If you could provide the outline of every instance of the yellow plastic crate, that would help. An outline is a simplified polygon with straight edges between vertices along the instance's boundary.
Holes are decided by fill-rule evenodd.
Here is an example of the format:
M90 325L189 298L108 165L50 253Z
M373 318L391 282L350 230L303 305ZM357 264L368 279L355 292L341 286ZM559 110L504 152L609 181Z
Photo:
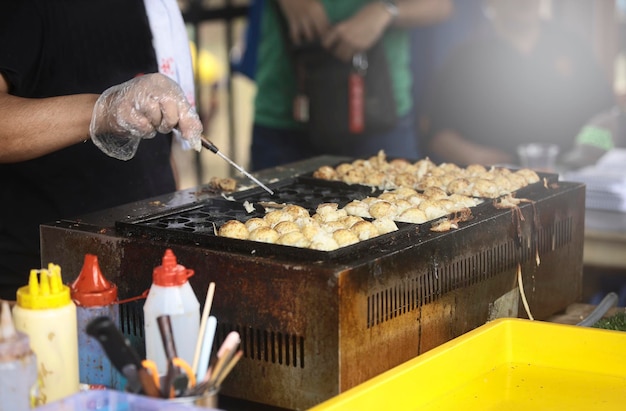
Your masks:
M626 332L612 331L520 319L499 319L482 326L398 366L312 408L311 411L382 410L578 410L626 410Z

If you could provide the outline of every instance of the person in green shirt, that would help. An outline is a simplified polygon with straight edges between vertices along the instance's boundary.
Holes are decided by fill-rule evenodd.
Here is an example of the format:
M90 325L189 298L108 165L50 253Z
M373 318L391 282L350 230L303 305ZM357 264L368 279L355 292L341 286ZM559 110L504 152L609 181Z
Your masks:
M254 105L254 119L251 150L251 168L257 170L271 167L323 154L342 155L361 158L374 155L381 149L390 157L417 159L419 154L414 128L411 63L409 30L413 27L430 25L443 21L452 13L454 3L450 0L265 0L262 16L255 81L257 89ZM368 50L380 40L383 45L391 79L393 96L396 104L397 123L392 129L381 134L368 134L360 136L356 142L333 144L332 149L316 143L303 124L294 118L293 104L298 91L293 59L288 47L317 42L341 61L350 61L354 55ZM283 15L286 23L280 22Z

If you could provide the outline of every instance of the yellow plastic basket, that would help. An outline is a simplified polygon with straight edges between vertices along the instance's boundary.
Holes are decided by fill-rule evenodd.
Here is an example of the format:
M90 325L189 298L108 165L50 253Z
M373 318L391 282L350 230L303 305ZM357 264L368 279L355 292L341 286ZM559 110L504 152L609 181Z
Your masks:
M400 365L312 408L311 411L382 410L585 410L626 410L626 332L612 331L520 319L499 319L482 326Z

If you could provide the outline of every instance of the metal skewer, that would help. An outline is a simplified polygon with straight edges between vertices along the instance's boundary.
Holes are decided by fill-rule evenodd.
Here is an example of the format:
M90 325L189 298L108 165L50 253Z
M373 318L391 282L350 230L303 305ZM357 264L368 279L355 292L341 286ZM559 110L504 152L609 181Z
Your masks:
M207 149L216 154L225 160L229 163L248 178L258 185L266 191L271 195L275 194L271 189L266 186L260 181L240 166L225 155L211 142L207 139L201 135L202 146Z

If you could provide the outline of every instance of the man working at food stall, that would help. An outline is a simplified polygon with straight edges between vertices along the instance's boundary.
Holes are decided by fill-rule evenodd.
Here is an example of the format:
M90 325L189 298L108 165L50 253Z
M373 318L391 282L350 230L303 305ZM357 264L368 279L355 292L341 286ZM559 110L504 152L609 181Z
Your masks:
M322 154L347 155L357 157L373 155L383 148L389 156L412 158L419 157L413 126L409 27L426 26L443 21L452 13L452 0L348 0L338 1L316 0L265 0L263 11L255 79L257 87L251 153L253 169L265 168ZM390 80L388 86L380 86L382 92L391 91L390 105L379 104L378 113L393 111L393 119L388 127L352 134L344 130L315 133L317 123L327 128L336 123L346 124L350 121L336 113L346 111L348 87L356 87L343 72L335 74L330 68L337 67L337 61L327 56L332 55L338 60L357 67L351 79L358 77L361 66L355 58L367 51L368 61L365 70L365 95L370 92L367 76L378 79L385 78L388 70ZM311 60L329 62L324 64L325 75L319 76L322 65L308 65ZM384 74L375 72L379 65L388 65ZM381 58L372 57L372 53L382 48ZM318 85L308 81L317 78L321 81ZM303 74L302 66L312 74ZM333 118L342 117L337 122Z
M562 154L571 147L578 131L590 117L611 107L615 102L608 79L602 71L589 44L556 21L542 20L540 0L483 0L484 10L490 23L486 31L479 33L453 52L442 65L434 80L424 116L429 138L427 155L439 162L453 162L460 165L476 163L487 165L501 163L514 164L518 162L516 147L521 144L540 142L557 144Z
M175 0L145 2L141 0L12 0L3 3L0 21L0 211L0 298L15 299L16 288L27 283L29 270L41 267L39 251L39 224L45 223L175 191L175 178L169 156L173 129L188 146L199 149L202 124L189 102L194 96L190 59L184 24Z

